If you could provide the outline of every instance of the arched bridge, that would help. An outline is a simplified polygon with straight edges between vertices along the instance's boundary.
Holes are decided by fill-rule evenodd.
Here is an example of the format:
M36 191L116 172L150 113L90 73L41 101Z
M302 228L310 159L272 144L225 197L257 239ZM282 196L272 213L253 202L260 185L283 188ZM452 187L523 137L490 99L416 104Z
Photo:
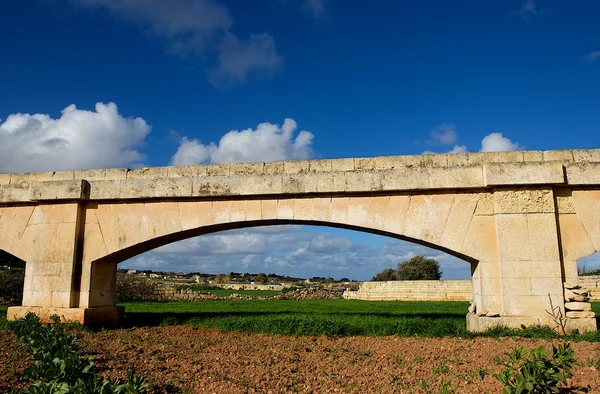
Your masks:
M577 281L577 260L600 250L600 149L592 150L530 151L407 156L143 168L138 170L110 169L40 173L0 174L0 248L26 261L26 275L22 307L9 307L8 318L17 318L32 310L43 318L56 314L85 323L109 323L119 318L120 310L114 306L117 263L164 244L215 231L251 226L297 223L340 227L393 236L443 250L471 263L475 305L467 315L468 329L478 331L494 325L555 324L549 315L550 301L566 315L568 329L596 330L596 323L588 304L565 303L565 287Z

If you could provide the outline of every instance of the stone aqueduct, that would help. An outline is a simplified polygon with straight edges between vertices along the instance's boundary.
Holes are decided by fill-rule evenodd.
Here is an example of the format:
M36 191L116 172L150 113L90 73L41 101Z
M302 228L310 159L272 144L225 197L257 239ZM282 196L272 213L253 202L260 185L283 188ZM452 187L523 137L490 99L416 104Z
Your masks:
M392 236L439 249L471 262L475 309L466 315L469 330L478 331L494 325L554 324L547 312L551 302L565 312L564 284L577 280L577 260L600 250L600 149L592 150L532 151L407 156L144 168L139 170L109 169L39 173L0 174L0 248L27 262L22 306L8 308L8 318L15 319L33 311L45 319L54 314L85 323L113 323L123 312L115 304L116 267L121 261L167 243L220 230L252 226L298 223L339 227ZM568 329L596 330L596 321L589 312L566 312Z

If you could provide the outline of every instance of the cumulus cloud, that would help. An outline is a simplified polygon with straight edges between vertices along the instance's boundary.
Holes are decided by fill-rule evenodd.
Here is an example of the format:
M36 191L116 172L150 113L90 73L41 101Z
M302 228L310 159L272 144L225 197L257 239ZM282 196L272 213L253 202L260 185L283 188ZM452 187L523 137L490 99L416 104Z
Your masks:
M464 153L468 152L466 145L455 145L452 150L451 150L446 153L452 153L450 154L459 153Z
M456 127L452 124L448 124L442 123L432 130L430 143L436 143L444 145L450 145L455 143L457 139Z
M225 87L246 81L249 74L268 75L282 68L282 59L276 52L273 38L267 33L253 34L247 39L240 39L231 32L233 21L227 9L217 1L209 0L70 0L77 4L87 7L100 7L106 9L117 18L137 24L144 30L167 40L170 51L181 55L198 54L203 56L207 53L216 55L217 60L209 74L209 80L213 85Z
M254 130L249 128L241 131L233 130L224 135L218 143L202 144L199 140L182 138L179 148L171 160L171 164L175 165L198 164L206 162L218 163L235 162L265 162L295 159L305 159L312 156L312 141L314 136L310 131L302 130L294 138L294 134L297 129L297 123L292 119L286 119L282 125L267 123L261 123Z
M0 172L59 171L57 170L117 167L135 167L140 165L146 157L135 148L141 144L151 128L143 118L126 118L119 114L117 106L113 103L97 103L94 111L79 110L74 104L65 108L57 120L45 114L11 114L0 126Z
M124 262L122 267L172 271L218 273L231 272L263 272L302 277L321 276L330 276L337 278L347 277L352 279L367 280L384 268L391 267L416 255L423 255L437 259L440 263L445 279L466 279L470 277L470 264L445 253L419 245L391 238L382 245L375 247L369 245L369 238L378 238L382 236L366 234L363 242L354 242L342 235L338 235L340 230L336 230L336 234L320 228L292 226L276 226L275 231L269 231L270 227L234 230L210 234L168 245Z
M512 151L517 150L521 150L524 148L517 143L514 143L509 139L503 136L502 133L492 133L483 138L481 151L484 152Z
M589 53L584 56L585 60L591 63L592 62L594 62L600 59L600 50L596 51L594 51Z

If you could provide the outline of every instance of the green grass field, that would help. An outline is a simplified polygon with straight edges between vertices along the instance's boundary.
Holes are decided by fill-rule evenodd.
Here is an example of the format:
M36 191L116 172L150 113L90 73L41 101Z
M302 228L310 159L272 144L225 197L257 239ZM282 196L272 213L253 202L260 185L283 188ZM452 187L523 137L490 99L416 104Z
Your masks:
M467 332L465 316L468 306L468 302L412 302L390 301L366 301L337 299L332 300L289 301L285 300L186 302L152 303L146 302L134 302L121 304L126 307L126 327L145 326L188 325L196 327L221 329L225 331L306 336L384 336L388 335L434 337L452 336L457 337L471 337L475 335ZM525 330L496 329L484 335L489 336L516 336L538 338L553 338L558 336L551 330L546 328L529 328ZM569 339L578 340L600 341L600 333L570 336ZM0 328L5 325L6 307L0 307ZM594 311L600 316L600 302L592 303Z

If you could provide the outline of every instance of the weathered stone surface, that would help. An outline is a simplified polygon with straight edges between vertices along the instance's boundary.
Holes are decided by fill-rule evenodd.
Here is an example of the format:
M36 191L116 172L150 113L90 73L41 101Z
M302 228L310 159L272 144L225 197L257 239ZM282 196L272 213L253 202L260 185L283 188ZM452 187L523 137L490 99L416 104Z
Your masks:
M30 199L34 201L55 200L74 200L87 199L89 195L89 184L83 180L75 180L73 181L61 181L35 182L31 183L30 192Z
M595 317L595 313L590 311L591 312L567 311L565 315L566 315L567 318L593 318Z
M591 311L591 304L587 302L566 302L565 304L565 308L570 311Z
M517 185L556 184L566 184L565 180L562 162L524 162L522 163L488 163L483 166L484 170L484 178L485 186Z
M576 163L565 164L565 168L567 181L569 185L596 185L600 184L600 163L596 162L578 162Z

